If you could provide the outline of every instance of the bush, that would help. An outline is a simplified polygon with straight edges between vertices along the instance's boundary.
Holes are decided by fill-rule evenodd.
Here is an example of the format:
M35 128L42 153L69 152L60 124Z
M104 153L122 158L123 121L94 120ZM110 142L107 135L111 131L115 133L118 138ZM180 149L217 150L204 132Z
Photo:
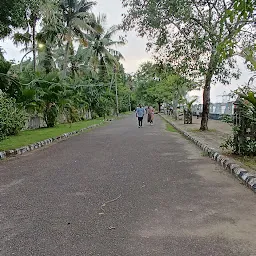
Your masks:
M54 104L49 104L45 110L44 113L44 119L46 123L47 127L54 127L56 125L57 121L58 113L58 109L56 105Z
M67 109L68 115L67 113L68 118L67 118L69 123L74 123L79 121L83 119L81 117L80 119L79 112L75 107L72 106Z
M6 136L15 135L23 128L26 120L26 116L24 111L18 108L14 99L10 98L8 98L4 95L0 93L0 140L3 140Z
M238 89L236 93L239 97L237 99L237 107L235 113L233 132L233 135L228 138L222 146L224 148L231 148L235 154L245 155L250 156L256 156L256 92L250 88L243 87Z
M234 116L225 114L221 116L221 120L226 123L233 123L233 117Z

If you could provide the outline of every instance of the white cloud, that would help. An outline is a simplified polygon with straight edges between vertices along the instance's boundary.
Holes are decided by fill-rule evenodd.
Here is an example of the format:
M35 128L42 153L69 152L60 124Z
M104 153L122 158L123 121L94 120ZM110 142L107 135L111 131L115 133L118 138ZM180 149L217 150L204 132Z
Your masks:
M229 85L224 85L218 82L216 85L212 85L211 92L211 100L213 103L218 102L222 102L222 96L225 95L229 94L230 92L235 90L239 87L244 85L247 84L249 80L252 75L252 72L247 69L246 66L243 61L242 58L237 58L237 62L241 72L241 76L238 80L234 79L231 80L231 84ZM191 91L188 96L196 95L194 96L199 96L199 101L202 102L203 96L203 91L202 90L198 91Z

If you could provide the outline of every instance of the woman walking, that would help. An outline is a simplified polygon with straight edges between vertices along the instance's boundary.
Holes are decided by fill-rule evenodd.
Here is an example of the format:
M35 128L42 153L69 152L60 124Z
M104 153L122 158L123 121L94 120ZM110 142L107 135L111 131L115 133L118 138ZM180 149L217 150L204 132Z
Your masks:
M148 112L147 110L148 116L148 123L153 124L154 116L154 111L153 107L148 107Z

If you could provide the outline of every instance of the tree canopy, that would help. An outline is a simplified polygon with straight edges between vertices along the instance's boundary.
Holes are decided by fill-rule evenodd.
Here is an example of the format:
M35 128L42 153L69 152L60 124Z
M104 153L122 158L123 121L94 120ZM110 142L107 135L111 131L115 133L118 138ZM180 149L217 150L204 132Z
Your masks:
M137 99L137 102L147 105L153 105L155 108L157 104L159 109L161 103L168 103L173 106L175 111L179 103L180 104L183 103L186 97L187 92L195 88L195 84L192 80L188 80L188 79L177 74L171 66L159 66L159 64L154 64L151 62L146 62L141 65L139 69L136 73L134 77L135 87L135 91Z
M157 59L167 63L171 63L179 74L191 77L195 79L204 77L205 79L203 98L203 113L201 127L202 131L207 129L210 100L210 89L213 82L218 81L224 83L229 83L231 77L238 78L239 72L234 70L236 61L234 56L238 54L237 49L245 44L249 47L255 43L255 35L252 36L252 26L251 5L250 10L245 12L238 2L222 0L217 0L213 1L209 0L204 1L198 0L165 0L161 1L151 0L145 1L127 0L123 1L123 5L129 10L124 16L123 28L127 30L135 28L140 36L147 36L148 40L148 48L154 51Z
M133 93L126 83L124 69L120 61L124 57L118 48L124 45L125 41L121 35L120 26L107 23L106 15L99 15L92 12L92 8L97 2L84 0L11 0L0 2L0 38L12 37L15 44L23 46L24 56L19 64L6 61L3 55L4 49L0 50L0 93L5 95L0 98L1 104L9 102L23 113L17 116L24 117L23 110L28 114L41 116L48 127L53 127L60 120L72 123L84 119L86 112L90 112L92 117L103 116L130 110ZM25 59L30 53L34 53L32 59ZM20 124L24 122L23 118L18 127L21 130ZM116 88L118 95L116 99Z

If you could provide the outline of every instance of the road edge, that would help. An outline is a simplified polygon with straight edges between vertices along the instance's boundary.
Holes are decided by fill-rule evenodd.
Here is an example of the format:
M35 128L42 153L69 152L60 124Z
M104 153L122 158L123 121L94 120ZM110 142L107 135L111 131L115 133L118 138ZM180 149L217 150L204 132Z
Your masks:
M204 144L197 139L192 136L188 133L179 128L172 122L159 113L159 116L172 126L179 132L184 136L190 140L205 152L206 152L209 157L213 160L217 162L219 165L232 174L240 181L254 192L256 193L256 176L245 169L225 156L224 156L220 154L213 148L208 147L206 144Z
M59 142L72 136L77 135L85 131L90 129L95 128L107 122L105 121L103 121L103 122L83 128L79 130L76 130L71 132L65 133L59 136L51 138L46 139L23 147L14 149L12 150L0 151L0 160L2 160L10 157L14 157L18 155L22 155L28 152L30 152L43 147L49 145L53 143Z

